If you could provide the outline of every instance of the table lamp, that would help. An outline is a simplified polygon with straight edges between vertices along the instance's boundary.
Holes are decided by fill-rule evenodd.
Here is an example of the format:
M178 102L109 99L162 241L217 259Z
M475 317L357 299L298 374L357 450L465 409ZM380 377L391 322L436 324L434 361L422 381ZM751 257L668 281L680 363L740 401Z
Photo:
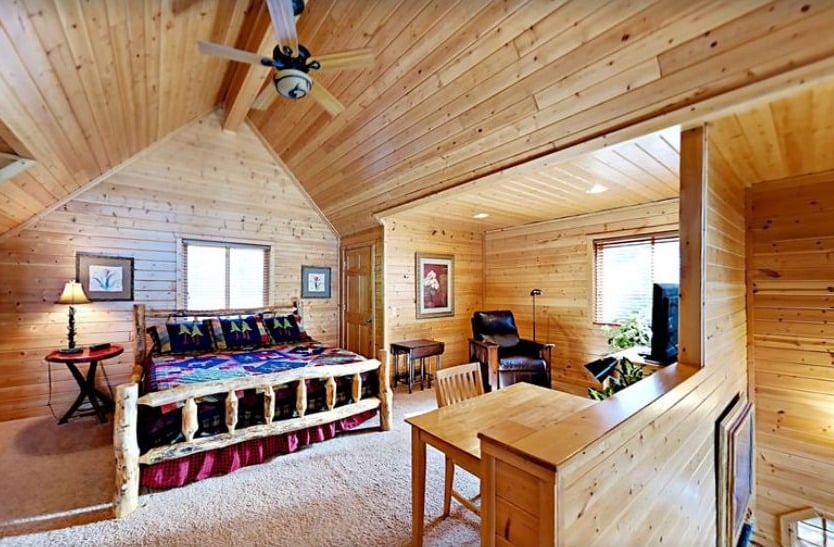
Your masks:
M74 305L81 304L86 304L91 302L85 293L82 286L79 282L70 280L66 283L62 293L57 301L58 304L64 304L69 305L68 318L68 347L59 350L60 353L70 354L83 352L83 348L76 348L75 343L75 332Z

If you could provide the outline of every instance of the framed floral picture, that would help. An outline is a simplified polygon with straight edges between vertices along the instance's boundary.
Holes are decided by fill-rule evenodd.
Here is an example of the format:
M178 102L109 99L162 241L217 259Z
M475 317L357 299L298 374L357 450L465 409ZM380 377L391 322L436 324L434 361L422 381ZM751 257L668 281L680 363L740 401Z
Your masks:
M81 284L88 297L93 301L133 301L134 262L132 257L124 257L108 256L85 253L76 253L76 278Z
M420 319L454 315L454 257L450 255L439 255L419 253L415 253L415 273L416 318Z
M331 269L328 267L302 266L302 298L331 298Z

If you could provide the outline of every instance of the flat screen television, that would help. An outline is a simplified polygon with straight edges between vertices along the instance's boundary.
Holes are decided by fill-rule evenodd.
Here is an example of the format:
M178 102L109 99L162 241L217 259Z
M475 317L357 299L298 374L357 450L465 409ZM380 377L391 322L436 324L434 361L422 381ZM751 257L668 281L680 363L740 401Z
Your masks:
M653 288L652 313L652 330L651 349L648 359L664 364L669 364L677 360L678 348L678 321L679 299L679 284L654 283Z

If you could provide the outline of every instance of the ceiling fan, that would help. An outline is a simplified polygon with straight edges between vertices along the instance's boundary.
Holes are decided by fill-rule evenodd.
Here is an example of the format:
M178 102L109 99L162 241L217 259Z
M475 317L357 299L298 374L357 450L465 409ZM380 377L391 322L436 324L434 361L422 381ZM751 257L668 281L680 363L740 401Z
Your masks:
M256 98L251 107L257 109L266 109L278 95L291 99L297 100L309 95L321 105L330 115L336 115L344 111L344 106L320 83L314 82L310 74L310 70L330 70L359 68L371 65L374 61L374 54L368 49L358 49L316 56L312 56L308 49L298 42L296 30L296 18L304 11L305 0L265 0L268 9L277 41L272 58L220 44L204 41L198 42L199 50L203 53L245 63L261 65L274 68L273 86L266 86Z

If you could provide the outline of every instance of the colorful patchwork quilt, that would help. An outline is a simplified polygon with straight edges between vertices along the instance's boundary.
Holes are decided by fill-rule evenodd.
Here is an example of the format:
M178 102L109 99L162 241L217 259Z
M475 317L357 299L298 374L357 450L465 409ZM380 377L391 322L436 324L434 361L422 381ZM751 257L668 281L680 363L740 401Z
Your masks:
M337 365L360 361L366 359L360 355L341 348L336 348L312 341L295 344L272 346L267 349L216 354L206 354L167 361L155 362L149 373L149 386L152 391L159 391L179 385L284 371L303 367Z

